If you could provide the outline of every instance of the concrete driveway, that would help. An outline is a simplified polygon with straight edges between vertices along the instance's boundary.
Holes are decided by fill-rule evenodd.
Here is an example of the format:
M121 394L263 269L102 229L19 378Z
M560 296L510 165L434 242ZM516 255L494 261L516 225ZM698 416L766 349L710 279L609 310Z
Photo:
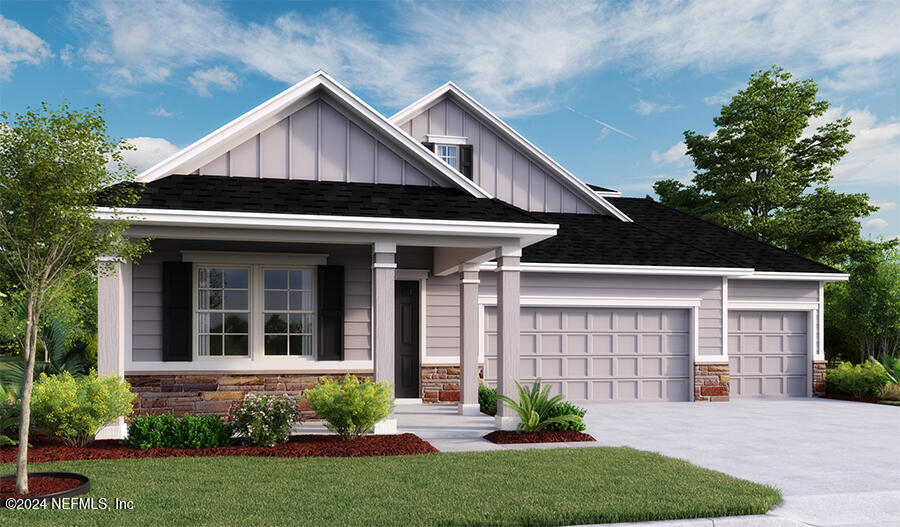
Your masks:
M900 407L819 399L772 400L768 399L714 403L589 404L586 419L588 430L602 445L625 446L658 452L745 479L770 484L781 489L785 498L784 504L768 514L819 526L867 525L880 527L900 526Z

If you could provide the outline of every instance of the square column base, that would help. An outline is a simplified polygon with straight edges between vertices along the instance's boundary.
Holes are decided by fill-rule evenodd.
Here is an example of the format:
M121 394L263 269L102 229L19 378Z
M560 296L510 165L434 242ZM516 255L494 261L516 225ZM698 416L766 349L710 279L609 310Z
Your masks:
M124 421L124 418L121 417L116 420L104 425L100 428L95 436L95 440L120 439L125 439L127 435L127 426Z
M458 404L458 411L460 415L471 416L481 415L480 404Z
M397 418L389 417L375 424L373 432L376 435L389 435L397 433Z
M520 420L518 416L506 416L497 415L495 418L495 425L497 430L513 431L517 429L517 425L519 424Z

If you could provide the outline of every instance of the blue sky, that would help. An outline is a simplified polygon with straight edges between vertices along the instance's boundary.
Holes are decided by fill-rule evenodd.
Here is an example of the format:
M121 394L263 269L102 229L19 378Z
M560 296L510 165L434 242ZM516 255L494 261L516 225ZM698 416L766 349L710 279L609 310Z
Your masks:
M40 3L5 0L0 5L0 109L13 113L43 101L84 106L102 103L113 134L128 139L140 149L130 156L131 163L142 170L322 67L387 116L448 80L453 80L583 180L621 190L625 195L644 196L658 178L690 179L692 167L681 142L683 130L711 133L713 117L755 70L777 63L803 78L814 77L832 107L819 124L849 114L857 137L836 169L833 186L844 192L867 192L880 211L862 221L867 235L900 236L900 93L900 2L764 1L583 2L494 4L441 3L153 2Z

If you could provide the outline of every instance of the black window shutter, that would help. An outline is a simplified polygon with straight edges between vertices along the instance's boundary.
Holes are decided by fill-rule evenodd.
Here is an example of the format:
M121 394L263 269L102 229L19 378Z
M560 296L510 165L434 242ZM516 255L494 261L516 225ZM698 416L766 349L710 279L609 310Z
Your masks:
M163 262L163 322L162 355L163 361L192 361L192 292L193 286L192 275L193 267L191 262Z
M472 145L460 145L459 150L459 171L466 177L471 180L473 179L473 173L472 169L473 165L473 149Z
M344 328L344 267L337 265L319 265L318 270L317 298L318 316L318 360L343 360Z
M435 144L430 142L422 142L423 146L424 146L429 150L433 152L435 151Z

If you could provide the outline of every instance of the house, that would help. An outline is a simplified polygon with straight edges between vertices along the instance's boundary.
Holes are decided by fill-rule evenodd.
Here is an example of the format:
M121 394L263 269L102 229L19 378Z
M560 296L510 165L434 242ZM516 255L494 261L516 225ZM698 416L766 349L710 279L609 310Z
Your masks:
M478 413L477 386L483 381L510 395L513 381L540 378L573 401L721 401L751 397L807 397L821 388L824 360L822 345L823 282L847 278L837 271L648 200L622 197L619 192L584 183L451 82L387 119L324 72L318 72L142 173L140 203L125 212L135 219L129 235L152 238L152 252L136 262L104 262L118 272L99 279L99 370L126 377L138 394L137 413L227 413L246 391L299 392L322 375L352 373L394 383L398 399L458 402L461 413ZM502 429L514 425L513 416L504 408L496 421ZM101 206L97 214L106 219L115 213ZM122 435L113 426L105 434ZM391 431L389 420L379 430Z

